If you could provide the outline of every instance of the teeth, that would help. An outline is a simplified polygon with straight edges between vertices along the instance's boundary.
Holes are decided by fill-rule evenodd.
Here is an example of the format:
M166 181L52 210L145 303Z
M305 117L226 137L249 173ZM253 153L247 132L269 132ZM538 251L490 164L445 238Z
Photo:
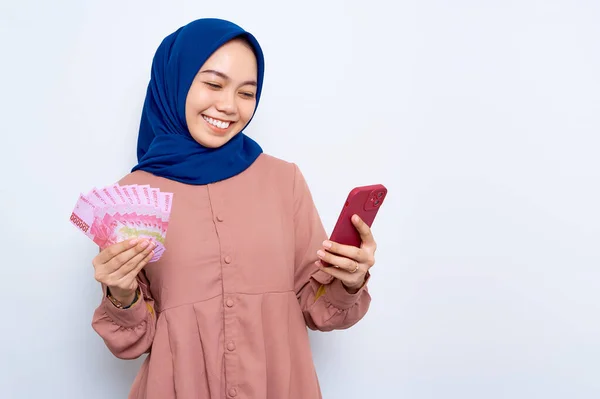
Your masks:
M216 120L212 118L205 116L203 116L204 119L211 124L220 128L225 129L229 127L230 123L231 122L227 122Z

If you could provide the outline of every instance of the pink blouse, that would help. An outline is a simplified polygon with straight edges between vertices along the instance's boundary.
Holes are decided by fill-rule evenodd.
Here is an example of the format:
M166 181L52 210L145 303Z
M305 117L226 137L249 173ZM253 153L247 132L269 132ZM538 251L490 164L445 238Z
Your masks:
M307 328L324 331L347 328L358 322L367 312L371 300L366 285L356 294L347 293L340 281L319 270L315 264L317 251L327 237L306 182L296 165L262 153L252 166L237 176L213 184L198 186L184 184L139 171L126 175L118 184L148 184L174 194L172 212L165 244L167 249L158 262L148 264L139 278L142 296L130 309L119 309L104 297L94 314L92 325L114 355L123 359L133 359L148 353L129 394L129 399L318 399L321 395L310 348Z

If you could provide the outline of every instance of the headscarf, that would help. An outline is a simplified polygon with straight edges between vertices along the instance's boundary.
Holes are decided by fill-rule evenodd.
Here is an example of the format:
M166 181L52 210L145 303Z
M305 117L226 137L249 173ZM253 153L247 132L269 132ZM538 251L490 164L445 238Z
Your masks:
M192 82L203 64L220 46L235 38L244 38L251 44L257 61L257 81L256 106L258 106L262 87L264 71L264 60L262 50L254 36L234 23L222 19L207 18L196 20L178 29L164 39L159 46L152 61L151 75L142 112L137 145L138 164L131 171L143 170L156 175L188 184L203 185L227 179L244 171L255 161L262 152L262 148L253 140L241 131L220 148L208 148L201 145L191 136L186 123L185 110L186 98Z

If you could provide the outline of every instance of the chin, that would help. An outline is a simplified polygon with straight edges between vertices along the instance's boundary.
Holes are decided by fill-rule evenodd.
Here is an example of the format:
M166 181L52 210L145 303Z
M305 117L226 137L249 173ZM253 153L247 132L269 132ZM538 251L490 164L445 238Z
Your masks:
M224 145L234 137L237 133L230 136L216 136L212 134L192 134L192 138L197 142L204 147L209 148L218 148Z

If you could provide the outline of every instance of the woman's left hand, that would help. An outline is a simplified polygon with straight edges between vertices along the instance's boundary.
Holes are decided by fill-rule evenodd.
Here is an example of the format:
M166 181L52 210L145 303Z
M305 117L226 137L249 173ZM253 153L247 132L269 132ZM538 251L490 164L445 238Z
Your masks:
M369 226L356 215L353 215L352 222L361 236L361 244L360 248L341 244L327 240L323 242L323 249L316 252L319 259L316 263L320 269L338 279L342 282L348 292L355 293L361 288L364 283L368 272L375 262L374 256L377 246ZM325 266L320 260L333 266Z

